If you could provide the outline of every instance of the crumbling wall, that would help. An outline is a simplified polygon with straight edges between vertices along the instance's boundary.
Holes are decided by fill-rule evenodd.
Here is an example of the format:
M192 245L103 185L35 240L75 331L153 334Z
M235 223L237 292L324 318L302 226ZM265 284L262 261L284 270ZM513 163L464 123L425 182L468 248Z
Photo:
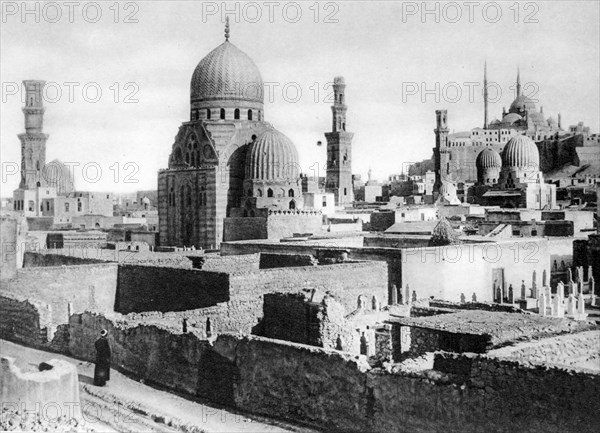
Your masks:
M364 294L369 297L376 296L385 306L388 296L388 282L387 267L386 263L370 262L359 262L361 263L341 264L303 267L268 269L257 272L238 272L230 274L230 297L243 303L257 298L259 294L280 292L285 293L291 293L298 292L304 289L316 289L326 292L330 292L348 311L352 311L356 308L359 295Z
M228 275L224 273L202 271L202 270L122 264L119 268L118 277L118 290L115 311L125 314L130 312L153 311L182 311L213 306L220 302L225 302L229 300L228 282Z
M48 310L45 311L46 317L40 318L40 307L42 307L42 316L44 315L43 307L35 304L25 299L20 299L16 297L4 296L0 296L0 338L36 347L45 343L45 339L40 327L40 322L48 322Z
M51 324L51 331L49 336L51 340L54 331L59 325L68 323L69 313L83 312L87 309L95 309L99 311L112 312L114 308L117 285L117 264L105 264L51 267L30 267L17 270L16 278L2 285L1 291L3 295L18 299L26 299L39 305L43 306L42 311L48 311L47 323Z

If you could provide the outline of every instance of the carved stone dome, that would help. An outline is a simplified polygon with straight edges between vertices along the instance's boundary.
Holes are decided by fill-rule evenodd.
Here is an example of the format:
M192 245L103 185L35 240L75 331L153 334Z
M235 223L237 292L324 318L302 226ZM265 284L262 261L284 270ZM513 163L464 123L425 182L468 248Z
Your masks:
M510 139L504 149L502 155L502 166L505 168L514 168L539 167L539 151L534 141L528 137L521 134Z
M477 155L476 162L477 169L497 168L501 168L502 164L502 158L498 152L491 148L486 148Z
M289 180L293 180L299 177L299 161L297 149L291 140L282 133L274 129L269 129L264 132L252 143L246 159L246 179L276 181Z
M457 190L454 184L450 182L443 181L441 186L439 188L439 194L442 196L452 197L456 196L457 192Z
M244 101L263 104L263 81L259 70L250 57L227 40L212 51L198 63L191 80L191 100L192 104L200 102L215 101Z

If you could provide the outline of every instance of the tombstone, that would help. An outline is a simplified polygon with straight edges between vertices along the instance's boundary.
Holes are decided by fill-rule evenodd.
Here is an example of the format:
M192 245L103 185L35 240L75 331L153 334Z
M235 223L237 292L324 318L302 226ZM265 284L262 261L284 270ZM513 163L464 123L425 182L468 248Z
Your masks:
M537 277L537 273L534 269L532 276L532 297L535 298L537 297L537 281L536 283Z
M187 333L187 318L183 318L182 321L182 331L184 334Z
M524 300L526 299L526 286L524 282L524 280L522 280L521 291L521 299Z
M568 291L569 294L574 294L575 290L575 284L573 280L569 280L568 283L569 288Z
M513 284L509 284L508 293L508 302L510 303L514 303L514 291L512 285Z
M412 295L412 302L416 302L417 300L417 295L415 290L413 290Z
M593 275L593 269L591 265L589 265L588 268L588 282L589 282Z
M590 276L588 280L589 284L589 290L591 294L592 301L592 305L595 305L596 296L595 289L595 281L593 275L590 274Z
M212 335L212 328L210 318L207 318L206 323L206 334L207 338L210 338Z
M408 284L406 285L405 294L405 303L406 305L410 305L411 304L410 289Z
M546 314L546 300L545 293L543 292L541 292L539 298L539 315L541 316L545 316Z
M498 286L494 285L494 293L495 301L499 303L503 302L502 301L502 295L501 291L500 286Z
M362 336L360 338L360 354L367 356L369 356L369 345L366 337L364 332L362 332Z
M578 268L577 266L577 274L578 282L582 283L584 282L583 273L583 266L579 266Z
M465 304L466 303L466 299L464 293L461 293L460 298L460 302L461 304Z
M546 285L546 280L547 278L546 271L545 268L542 272L542 287Z
M577 298L577 313L582 319L583 317L581 316L585 316L585 303L583 293L579 293L578 297Z
M548 301L550 308L550 316L554 317L556 314L556 296L551 296L548 300Z
M343 341L340 335L338 335L336 341L336 350L343 351Z
M568 268L567 271L567 277L568 281L572 281L573 279L572 271L571 268Z
M376 296L373 296L372 299L372 310L379 311L379 303Z
M561 318L564 317L564 310L563 297L559 294L557 293L556 297L554 299L555 304L553 310L554 308L554 312L553 316Z
M472 302L475 303L477 302L477 297L475 291L472 295Z
M366 306L365 305L364 297L363 295L359 295L358 297L357 304L357 309L360 310L364 310Z
M583 284L584 284L582 280L581 280L577 282L577 293L582 294L583 294Z
M575 316L576 305L575 304L575 297L573 293L570 293L568 297L567 314L570 316Z
M560 294L561 298L564 298L565 293L564 290L564 283L561 281L559 281L557 285L557 294Z
M391 304L394 305L398 304L398 293L397 288L395 284L393 284L391 290Z

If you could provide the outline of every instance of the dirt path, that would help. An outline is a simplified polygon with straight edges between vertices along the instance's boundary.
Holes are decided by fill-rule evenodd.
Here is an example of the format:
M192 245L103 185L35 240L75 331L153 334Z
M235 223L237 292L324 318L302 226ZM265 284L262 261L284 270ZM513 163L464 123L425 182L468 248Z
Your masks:
M0 353L4 356L10 356L35 365L51 359L63 359L76 365L79 373L81 407L85 421L85 427L102 432L129 432L133 433L152 432L177 432L278 433L283 432L316 433L312 430L254 416L250 417L224 409L212 407L180 396L145 385L111 369L111 381L104 387L93 386L93 364L58 354L34 349L0 339Z

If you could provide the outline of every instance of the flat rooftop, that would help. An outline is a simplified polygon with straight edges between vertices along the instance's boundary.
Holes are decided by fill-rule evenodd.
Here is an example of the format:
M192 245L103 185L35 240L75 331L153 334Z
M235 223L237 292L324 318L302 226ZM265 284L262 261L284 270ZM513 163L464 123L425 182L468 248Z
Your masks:
M488 311L480 310L463 310L456 313L442 314L433 316L419 317L393 318L390 322L411 326L459 334L485 335L490 337L490 343L495 346L514 341L522 341L587 330L595 328L598 326L590 322L579 322L568 319L545 317L533 314L526 314Z

